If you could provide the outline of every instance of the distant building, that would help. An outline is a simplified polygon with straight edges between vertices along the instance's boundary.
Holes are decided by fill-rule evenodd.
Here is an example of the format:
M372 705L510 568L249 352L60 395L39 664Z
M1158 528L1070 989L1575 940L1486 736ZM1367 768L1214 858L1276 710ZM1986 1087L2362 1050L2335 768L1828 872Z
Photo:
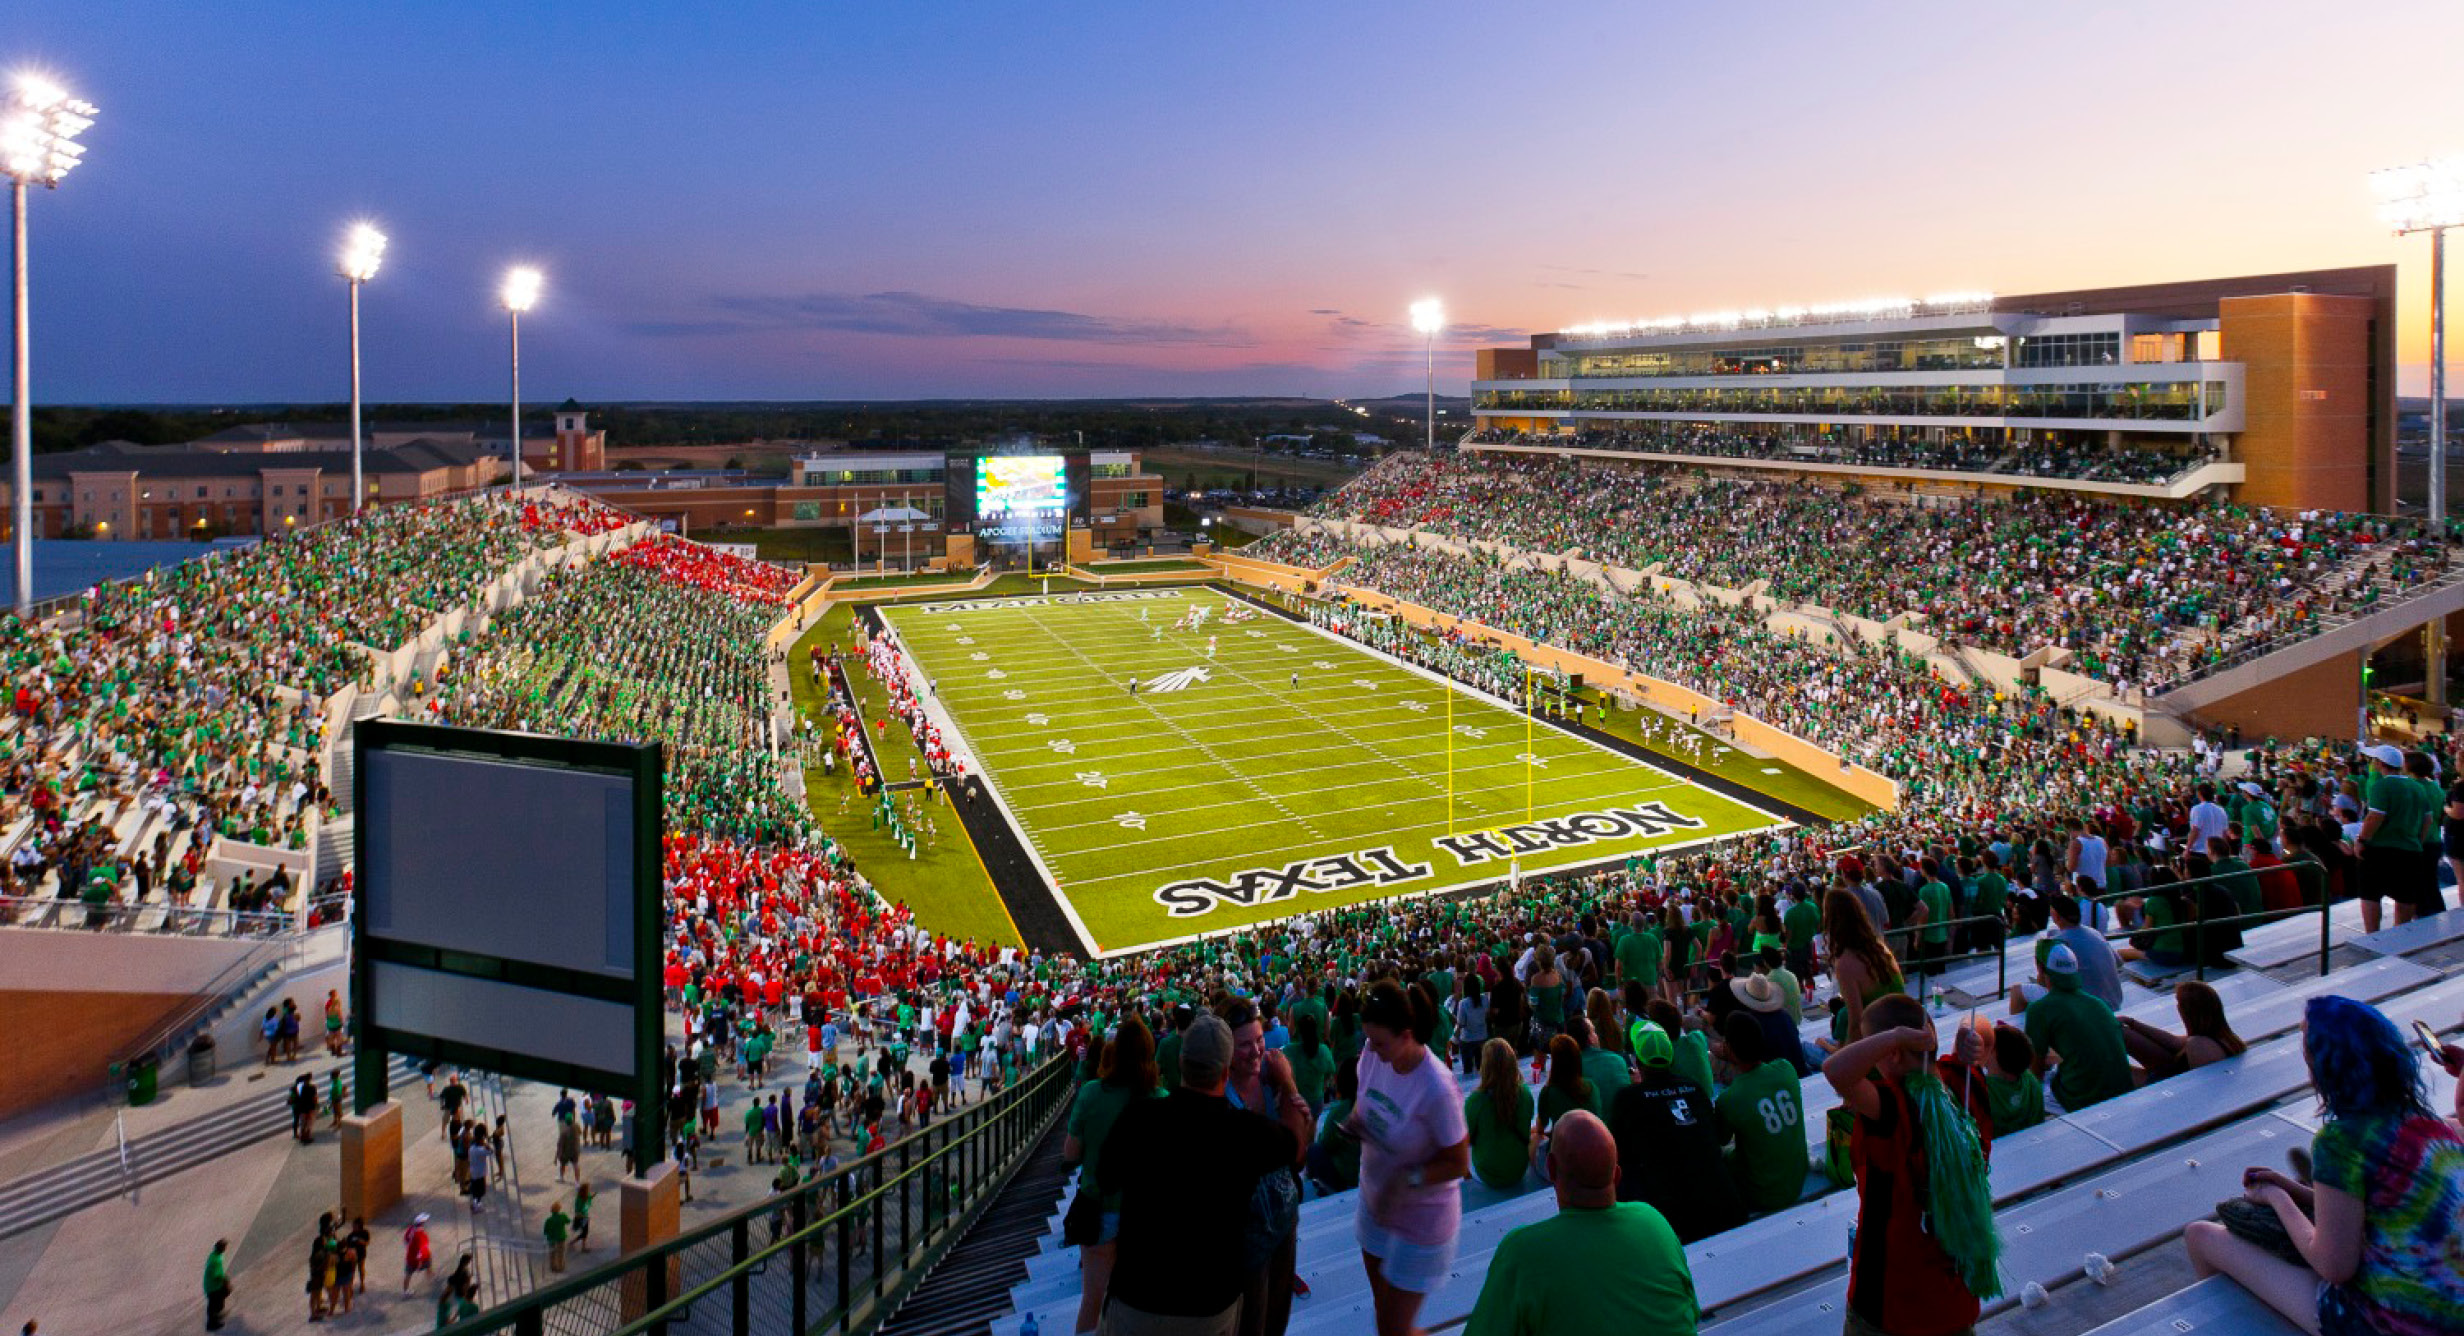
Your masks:
M272 534L329 521L350 514L351 449L345 423L276 423L239 425L186 444L147 446L117 441L34 458L31 502L36 537L135 540ZM370 504L388 504L486 487L507 477L507 434L502 421L494 424L378 423L366 425L362 469ZM546 474L605 469L606 432L589 428L586 412L570 398L555 410L552 422L525 421L523 436L525 470ZM0 480L0 502L8 499L8 485Z
M350 513L351 452L292 430L246 429L254 436L227 434L188 445L142 446L120 441L35 457L31 463L33 528L38 538L90 537L105 540L152 540L274 534L338 519ZM468 438L414 438L364 451L363 470L370 504L384 504L443 495L485 486L503 476L507 466ZM0 501L11 500L7 484L0 482Z
M918 553L949 534L968 534L974 529L976 459L987 453L1042 453L1062 458L1066 469L1070 523L1088 532L1095 547L1108 549L1136 543L1163 524L1163 478L1143 470L1137 452L1049 446L1033 451L878 449L816 452L796 458L786 479L757 477L738 471L621 472L567 476L564 483L687 534L727 528L860 528L857 540L867 551L878 538L897 546L911 542Z

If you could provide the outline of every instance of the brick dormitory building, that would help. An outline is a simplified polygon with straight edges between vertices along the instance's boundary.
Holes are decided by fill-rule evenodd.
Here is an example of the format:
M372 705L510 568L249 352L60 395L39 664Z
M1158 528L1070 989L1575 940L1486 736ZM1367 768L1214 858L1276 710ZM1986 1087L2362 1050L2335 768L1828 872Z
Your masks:
M339 424L275 424L236 427L193 442L153 446L116 441L35 457L31 464L33 529L38 538L88 537L99 540L160 540L270 534L329 521L351 513L352 460L347 428ZM505 430L444 425L378 425L367 429L361 465L370 504L388 504L447 495L490 485L507 476ZM568 400L549 424L525 425L525 467L543 471L604 467L605 433L589 429L584 412ZM0 517L8 514L9 484L0 479Z

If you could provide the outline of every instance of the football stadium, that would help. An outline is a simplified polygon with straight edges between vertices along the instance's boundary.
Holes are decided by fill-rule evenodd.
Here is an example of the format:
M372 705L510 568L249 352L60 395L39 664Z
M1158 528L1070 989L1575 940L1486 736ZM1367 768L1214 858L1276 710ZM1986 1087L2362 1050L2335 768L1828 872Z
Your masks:
M635 401L521 405L521 341L555 337L553 276L518 266L497 292L512 403L362 420L359 302L388 245L368 223L346 241L352 398L343 414L108 409L32 424L25 188L61 186L106 115L53 81L24 77L0 101L20 265L0 855L0 1329L950 1336L1699 1332L1742 1336L2464 1332L2464 769L2447 643L2464 617L2464 532L2446 515L2447 400L2409 406L2410 270L2352 263L2013 294L1967 290L1599 320L1591 293L1548 299L1556 328L1462 330L1446 417L1437 302L1390 326L1314 309L1325 328L1382 330L1414 393L1308 491L1257 483L1264 443L1180 440L1157 401L833 403L845 438L804 440L779 404L694 403L672 432ZM722 317L623 316L582 343L842 335L1249 352L1235 329L881 293L721 304ZM2399 232L2464 225L2454 159L2375 182ZM1389 411L1310 398L1302 416Z

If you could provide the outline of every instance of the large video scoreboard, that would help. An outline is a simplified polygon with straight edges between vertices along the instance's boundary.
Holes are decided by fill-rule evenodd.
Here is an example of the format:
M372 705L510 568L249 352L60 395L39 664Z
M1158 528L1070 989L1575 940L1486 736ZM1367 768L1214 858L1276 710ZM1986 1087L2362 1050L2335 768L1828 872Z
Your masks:
M972 524L974 533L983 541L999 544L1047 544L1064 539L1075 513L1083 521L1087 503L1090 469L1088 456L1082 453L951 455L946 473L948 503L954 525Z

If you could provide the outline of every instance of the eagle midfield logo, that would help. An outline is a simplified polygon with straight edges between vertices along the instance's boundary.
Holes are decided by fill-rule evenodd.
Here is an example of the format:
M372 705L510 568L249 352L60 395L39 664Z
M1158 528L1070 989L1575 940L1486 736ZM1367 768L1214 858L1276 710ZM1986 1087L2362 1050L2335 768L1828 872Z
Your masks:
M1211 670L1204 667L1192 666L1156 677L1140 684L1142 690L1149 692L1169 692L1183 690L1191 686L1211 680Z

